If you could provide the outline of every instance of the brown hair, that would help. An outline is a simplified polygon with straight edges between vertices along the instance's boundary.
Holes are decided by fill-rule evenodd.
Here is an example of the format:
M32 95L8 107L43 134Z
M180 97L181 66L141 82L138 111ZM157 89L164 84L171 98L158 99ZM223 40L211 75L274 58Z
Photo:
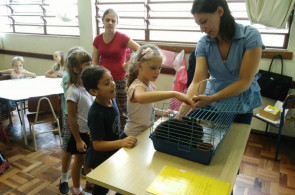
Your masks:
M88 62L92 60L90 55L82 48L74 48L68 55L66 61L66 65L69 76L69 80L68 85L73 84L78 87L81 83L80 74L79 76L76 72L75 74L74 68L78 68L81 69L81 65L86 62Z

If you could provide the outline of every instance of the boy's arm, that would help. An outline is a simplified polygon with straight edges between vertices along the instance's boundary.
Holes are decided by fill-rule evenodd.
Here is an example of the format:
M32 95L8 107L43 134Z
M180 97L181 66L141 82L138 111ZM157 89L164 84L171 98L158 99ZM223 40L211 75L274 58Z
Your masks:
M86 149L86 145L81 138L79 133L79 129L76 118L76 111L77 113L76 106L77 106L76 102L68 100L67 102L68 112L68 120L70 127L72 133L75 139L76 143L77 150L80 152L85 152L87 148Z
M122 148L122 147L126 147L130 148L134 147L138 139L132 136L129 136L123 139L112 141L94 140L92 140L92 142L93 146L96 151L110 151Z

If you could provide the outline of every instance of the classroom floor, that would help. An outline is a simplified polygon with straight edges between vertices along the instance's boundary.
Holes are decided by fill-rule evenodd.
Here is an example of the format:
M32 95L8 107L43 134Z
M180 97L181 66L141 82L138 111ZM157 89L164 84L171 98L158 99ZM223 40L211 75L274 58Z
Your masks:
M60 178L61 162L62 152L60 148L58 135L51 133L38 135L37 139L38 151L35 152L32 140L29 136L27 146L25 146L19 121L16 111L14 111L12 119L14 125L6 131L13 146L13 150L9 149L6 143L0 142L0 150L9 161L11 165L4 174L0 176L0 194L40 194L45 195L54 194L58 194L58 187ZM272 194L279 195L295 194L295 143L294 139L283 139L279 155L279 162L274 161L275 146L276 140L274 136L266 136L259 134L251 133L247 145L236 181L234 188L234 195L259 195ZM3 127L7 129L9 122L6 118L2 122ZM40 125L39 128L50 128L51 123L46 125ZM85 187L85 178L81 177L81 185ZM73 183L70 176L69 180L70 188ZM29 131L27 124L27 133ZM113 191L108 194L114 194Z

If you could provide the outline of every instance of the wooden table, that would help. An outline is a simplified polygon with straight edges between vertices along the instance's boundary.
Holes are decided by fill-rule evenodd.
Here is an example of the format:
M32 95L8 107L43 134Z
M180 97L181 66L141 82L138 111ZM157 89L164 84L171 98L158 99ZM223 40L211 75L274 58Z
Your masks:
M31 97L43 96L55 94L63 94L62 82L62 78L46 78L43 76L39 76L35 78L17 79L13 79L0 81L0 98L17 102L18 101L24 101L28 99ZM21 115L22 125L22 130L23 132L25 145L27 145L26 126L25 127L24 113L23 104L20 104ZM63 106L63 98L61 98L62 100L61 102Z
M211 177L231 184L233 187L250 132L250 125L234 123L229 130L223 141L212 159L210 165L206 166L198 163L160 152L154 150L152 141L148 137L150 133L149 129L145 130L138 138L138 142L135 148L130 149L126 148L121 149L111 157L87 175L86 180L93 183L110 189L123 194L137 194L135 195L149 194L146 190L160 172L163 167L167 165L188 171L205 176Z

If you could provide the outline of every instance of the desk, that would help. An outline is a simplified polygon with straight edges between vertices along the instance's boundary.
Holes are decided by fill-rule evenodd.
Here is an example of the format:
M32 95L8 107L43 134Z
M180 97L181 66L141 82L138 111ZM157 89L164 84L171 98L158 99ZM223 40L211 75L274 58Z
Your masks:
M24 101L28 99L31 97L44 96L54 94L63 94L62 82L62 78L46 78L43 76L39 76L35 78L17 79L13 79L0 81L0 98L8 100L16 101ZM22 128L24 139L25 145L27 145L26 126L25 127L24 113L23 104L20 104L21 108L21 112ZM62 99L62 106L63 104L63 97Z
M86 176L87 181L97 184L123 194L134 194L138 195L147 194L146 190L160 172L165 165L171 166L198 174L210 177L229 183L233 186L239 169L240 164L246 145L250 131L250 125L234 123L229 130L223 141L208 166L197 163L174 156L159 152L154 150L152 141L148 137L150 133L149 129L145 130L138 138L138 142L135 148L130 149L126 148L122 148L116 153L95 169Z

